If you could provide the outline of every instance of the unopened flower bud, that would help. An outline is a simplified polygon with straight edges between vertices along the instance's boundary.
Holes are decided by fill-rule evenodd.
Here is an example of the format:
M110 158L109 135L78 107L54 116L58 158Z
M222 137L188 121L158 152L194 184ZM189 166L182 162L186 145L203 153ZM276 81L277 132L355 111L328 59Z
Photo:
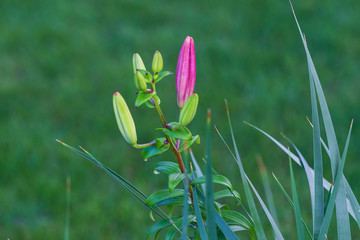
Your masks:
M192 95L194 90L196 78L196 70L195 51L194 42L192 38L188 36L185 40L181 48L177 64L176 75L176 82L177 98L178 105L181 109L191 94Z
M134 79L136 88L142 91L145 91L147 87L146 86L146 81L139 80L139 79L137 76L138 69L145 70L146 70L145 66L139 54L134 52L132 61L133 61Z
M147 89L146 78L144 77L140 71L136 71L135 78L135 84L138 89L142 91L146 91Z
M182 109L180 115L180 123L182 126L186 126L187 125L192 121L195 116L197 109L199 99L197 94L192 94L187 100Z
M162 71L163 67L163 60L160 52L158 51L156 51L154 55L152 65L152 69L154 73L158 73Z
M132 145L136 145L137 141L137 138L135 125L132 116L126 103L122 96L121 96L119 92L116 92L113 96L113 106L116 119L119 129L122 135L128 143Z

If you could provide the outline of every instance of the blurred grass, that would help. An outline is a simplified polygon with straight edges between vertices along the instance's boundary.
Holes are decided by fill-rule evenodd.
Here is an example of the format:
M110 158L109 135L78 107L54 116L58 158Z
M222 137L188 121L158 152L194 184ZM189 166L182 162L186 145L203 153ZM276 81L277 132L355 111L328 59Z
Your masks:
M72 145L81 145L148 194L166 184L166 177L151 174L157 158L145 163L139 152L125 143L117 128L111 104L112 93L119 90L131 106L135 100L131 61L132 52L139 52L149 68L154 50L160 50L165 61L164 68L175 72L178 51L186 35L194 36L197 54L197 77L196 92L200 95L199 111L190 128L204 138L206 109L211 106L214 122L226 139L230 140L225 116L224 97L228 101L245 170L257 186L262 186L254 155L261 153L269 171L274 171L282 183L288 183L287 157L264 137L242 124L242 119L254 123L276 137L281 130L294 141L310 162L312 153L311 130L305 117L311 115L309 87L306 60L287 1L195 1L118 1L112 0L88 1L2 0L0 7L0 237L14 239L62 239L65 226L66 198L65 176L70 175L72 179L72 201L70 239L143 239L151 224L147 211L106 175L90 164L57 144L54 139L58 138ZM360 141L359 123L360 55L360 31L358 27L360 2L351 0L336 2L303 0L293 2L313 56L326 95L337 133L340 146L344 146L349 122L354 117L354 128L345 173L356 194L360 192L357 159L360 149L356 147ZM235 186L240 186L240 177L220 139L213 135L213 166L222 174L228 176ZM157 134L152 130L157 116L153 111L141 108L133 113L141 142L149 141ZM158 90L163 99L162 107L167 119L177 119L174 77L170 77L159 85ZM292 237L295 224L291 208L283 208L277 214L285 237ZM307 191L305 176L299 168L294 168L299 193ZM274 196L279 206L286 206L286 200L274 186ZM300 205L310 204L309 195L299 194ZM304 220L310 221L310 208L302 207ZM330 176L329 160L324 159L325 178ZM195 155L204 156L203 144L194 148ZM359 231L353 231L353 237L360 238ZM166 154L161 159L166 159L173 156ZM229 160L224 164L224 156Z

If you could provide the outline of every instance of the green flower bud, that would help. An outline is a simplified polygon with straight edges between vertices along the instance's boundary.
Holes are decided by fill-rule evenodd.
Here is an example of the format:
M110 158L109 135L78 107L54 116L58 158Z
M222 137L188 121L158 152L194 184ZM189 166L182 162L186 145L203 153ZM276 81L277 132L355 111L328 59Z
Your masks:
M142 91L146 91L147 89L146 78L144 77L140 71L136 71L135 78L135 84L138 89Z
M187 100L184 105L184 106L181 111L180 116L180 124L183 126L185 126L189 124L193 119L196 113L199 99L197 94L192 94Z
M142 91L146 91L147 86L146 85L146 81L139 80L137 76L137 69L146 70L145 66L139 54L134 52L132 62L133 62L134 78L136 88Z
M162 71L163 67L163 60L160 52L158 51L156 51L154 55L152 65L152 69L154 73L158 73Z
M119 92L116 92L113 96L113 106L116 119L119 129L122 135L128 143L132 145L136 145L137 143L137 138L135 125L132 116L126 103L122 96L121 96Z

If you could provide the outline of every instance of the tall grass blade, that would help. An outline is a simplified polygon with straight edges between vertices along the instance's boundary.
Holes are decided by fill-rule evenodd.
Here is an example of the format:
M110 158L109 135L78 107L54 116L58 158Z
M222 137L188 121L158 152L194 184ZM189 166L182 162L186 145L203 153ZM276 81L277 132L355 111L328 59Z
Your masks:
M311 100L312 110L313 134L313 145L314 167L314 191L315 195L313 213L313 230L314 238L317 239L318 237L324 216L324 200L323 177L323 167L321 146L320 125L319 121L319 117L316 94L315 89L313 77L310 68L309 63L308 65L309 76L310 82Z
M230 227L220 215L216 210L215 213L215 217L217 226L218 226L226 238L228 240L239 240L239 239L236 235L232 230ZM205 198L203 194L199 191L197 192L200 200L204 202L205 200Z
M289 195L287 193L284 188L281 184L279 180L277 178L274 173L272 174L275 180L279 186L284 195L289 202L293 209L295 210L295 206ZM307 233L311 240L312 238L313 240L313 237L304 220L303 219L302 217L301 219L302 223Z
M187 172L188 172L188 151L186 150L184 154L185 175L184 181L184 185L183 212L182 235L181 239L184 240L186 240L187 236L188 228L188 224L189 206L188 198L189 192L189 180Z
M205 196L206 194L205 203L207 219L207 227L208 235L210 240L216 240L217 238L217 234L215 217L214 196L213 184L212 175L211 149L211 132L210 128L211 122L211 114L210 109L208 109L207 118L207 123L206 146L206 189Z
M293 200L294 201L295 213L296 224L298 239L301 240L305 240L305 236L304 231L302 224L302 220L299 202L297 193L295 180L293 172L292 163L290 156L289 157L290 172L291 180L291 184Z
M201 211L199 206L199 202L197 193L196 186L192 186L193 194L193 204L197 223L200 236L202 240L207 240L208 238L207 236L205 227L204 222L202 218ZM192 181L194 178L194 172L192 168L191 169L191 173L192 171L191 177L192 175Z
M360 206L349 184L345 176L344 175L344 180L346 193L347 197L347 205L348 211L355 220L357 223L360 230ZM321 138L321 141L322 145L329 157L330 157L330 152L324 141ZM312 124L309 120L311 127L312 125Z
M347 152L350 140L353 122L352 120L350 127L345 146L341 161L335 177L335 179L332 192L329 201L325 214L323 223L320 230L319 236L319 240L324 240L327 238L326 235L330 224L333 211L336 199L338 194L340 194L339 189L342 182L343 176L343 171L346 159ZM338 239L342 239L344 238L340 238Z
M264 186L265 194L266 201L269 207L269 210L277 225L279 223L275 206L272 192L269 179L268 176L267 170L263 161L260 155L259 155L256 157L260 172L262 180L263 186Z
M313 78L321 110L330 153L331 167L334 180L340 163L340 154L335 132L323 90L322 89L320 81L313 62L301 29L295 14L295 13L290 0L290 3L293 13L304 47L307 57L307 59L311 74ZM351 239L350 225L347 207L345 187L343 177L338 178L340 182L339 189L339 193L336 200L336 207L337 229L339 239Z
M69 236L70 222L70 213L71 195L71 177L69 176L67 176L66 181L66 219L65 224L66 222L65 229L65 234L64 238L65 240L69 240Z
M191 149L189 149L189 151L192 163L195 169L195 174L196 172L197 177L201 177L204 176L200 167ZM205 186L205 184L201 184L201 186L204 193L206 191Z
M346 192L349 197L347 201L347 209L350 214L356 221L360 229L360 206L352 190L345 177L344 178L346 188ZM306 173L310 187L310 193L314 195L314 188L313 184L314 180L314 173L313 169L309 166L306 160L302 157L301 162L300 160L294 153L290 152L290 156L294 162L303 167ZM270 139L272 141L282 150L286 153L287 153L287 151L286 147L270 135L264 131L257 127L249 123L244 121L244 123L260 132ZM323 179L323 185L325 189L329 191L331 184L324 177ZM324 148L325 147L327 146L323 144ZM296 149L297 149L295 145L294 147Z
M230 131L235 152L236 156L235 160L237 163L239 168L242 181L245 192L245 197L246 195L248 205L251 213L251 216L254 222L254 225L255 229L258 239L266 239L266 238L262 224L257 210L256 207L249 185L247 181L246 176L240 157L236 144L230 117L228 106L226 101L225 100L228 120Z
M249 178L245 175L247 180L255 194L255 195L260 203L271 225L275 234L275 239L280 240L284 240L284 238L281 233L276 223L271 214L267 208L264 202L258 193L256 189L253 185Z

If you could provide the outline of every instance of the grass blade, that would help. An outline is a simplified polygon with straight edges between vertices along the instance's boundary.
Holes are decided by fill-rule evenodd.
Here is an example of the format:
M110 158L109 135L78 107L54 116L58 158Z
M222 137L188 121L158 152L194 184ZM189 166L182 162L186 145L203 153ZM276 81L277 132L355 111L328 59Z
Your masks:
M324 200L323 177L323 168L321 147L321 143L320 128L319 117L316 94L315 90L314 81L311 72L309 64L308 65L309 76L310 82L311 100L312 110L313 134L313 145L314 167L314 197L313 220L313 230L314 238L317 239L318 237L324 216Z
M229 125L235 152L236 156L236 158L235 159L239 167L241 177L247 200L248 205L251 213L251 216L254 222L254 227L258 238L261 239L266 239L265 233L261 223L259 215L257 211L256 207L249 185L247 181L245 172L243 168L239 153L237 149L236 143L232 127L229 111L228 106L226 101L225 100L228 120Z
M232 231L230 227L220 215L216 210L215 212L215 220L217 225L220 229L226 238L226 239L231 240L239 240L239 239L233 231ZM198 195L201 201L205 202L205 198L203 194L199 191L198 190Z
M264 187L266 200L269 207L269 210L274 220L277 224L279 223L278 220L275 206L272 191L270 186L270 182L269 180L267 171L263 161L260 155L259 155L256 157L260 172L262 180L263 185Z
M199 202L197 194L196 186L192 186L193 192L193 204L197 223L200 236L202 240L207 240L208 238L206 232L205 226L202 218L200 209L199 204ZM192 168L191 169L191 170L193 178L194 178L194 172Z
M154 206L157 207L166 217L166 218L160 214L160 213L150 206L145 202L144 198L147 199L147 196L125 179L106 166L104 165L100 162L92 155L84 149L80 147L85 153L82 152L63 142L57 139L55 140L67 148L73 151L83 157L94 163L96 165L102 169L119 183L131 194L138 200L146 207L152 211L157 215L164 220L168 221L171 225L175 227L177 231L181 233L181 232L174 224L170 217L165 213L156 205ZM140 196L136 195L137 192Z
M330 197L327 209L326 210L323 223L319 234L319 240L324 240L326 239L326 235L330 224L333 211L337 195L341 193L338 191L343 178L343 171L346 159L347 152L350 140L353 122L351 122L351 123L344 150L340 164L339 168L338 168L333 187L333 190Z
M185 172L184 185L183 211L182 235L181 239L184 240L186 240L187 236L188 228L188 223L189 205L188 199L189 191L189 179L187 174L188 170L187 168L188 164L188 152L186 151L185 150L184 157Z
M211 123L211 113L209 109L208 108L207 119L207 127L206 148L206 190L205 195L206 193L205 203L207 219L207 225L208 235L210 240L216 240L217 238L217 234L215 217L214 198L213 182L212 177L212 173L211 152L211 145L210 147L211 135L210 125Z
M248 177L246 175L246 178L251 187L255 194L255 195L260 203L271 225L275 234L275 239L280 240L284 240L284 239L277 225L262 199Z
M290 156L289 157L290 172L291 178L291 185L293 198L295 210L295 214L296 224L298 239L301 240L305 240L305 236L302 224L302 220L299 202L297 193L295 180L293 172L292 163Z
M293 13L303 44L306 54L308 63L312 77L314 81L315 86L321 110L330 153L331 166L333 177L334 180L340 163L340 154L335 132L325 97L324 93L322 89L320 81L313 62L301 29L296 17L293 7L291 6ZM350 225L347 207L345 187L343 177L339 178L340 183L338 191L339 191L336 201L336 207L337 229L339 239L351 239Z
M295 207L293 202L290 197L287 193L284 188L281 184L280 182L274 174L274 173L272 174L275 180L279 186L284 195L289 202L293 209L295 210ZM311 233L303 219L301 218L302 223L308 235L312 240L313 238L313 237Z
M346 193L349 197L349 198L347 202L347 209L351 216L355 219L358 224L358 225L360 229L360 206L352 190L345 177L344 176L344 180L346 189ZM311 168L298 150L295 145L293 145L296 150L301 158L301 161L294 153L290 152L290 156L294 162L303 167L306 173L310 187L310 192L313 196L314 192L314 188L313 186L314 178L314 172L312 168ZM286 147L270 135L261 129L249 123L244 121L244 123L258 131L263 134L276 144L280 149L287 153ZM323 179L323 185L325 189L329 191L331 184L324 177ZM328 151L325 144L323 144L324 148Z
M71 195L71 177L69 176L67 176L66 183L66 219L65 224L66 222L65 229L65 234L64 238L65 240L69 240L69 236L70 220L70 213Z

